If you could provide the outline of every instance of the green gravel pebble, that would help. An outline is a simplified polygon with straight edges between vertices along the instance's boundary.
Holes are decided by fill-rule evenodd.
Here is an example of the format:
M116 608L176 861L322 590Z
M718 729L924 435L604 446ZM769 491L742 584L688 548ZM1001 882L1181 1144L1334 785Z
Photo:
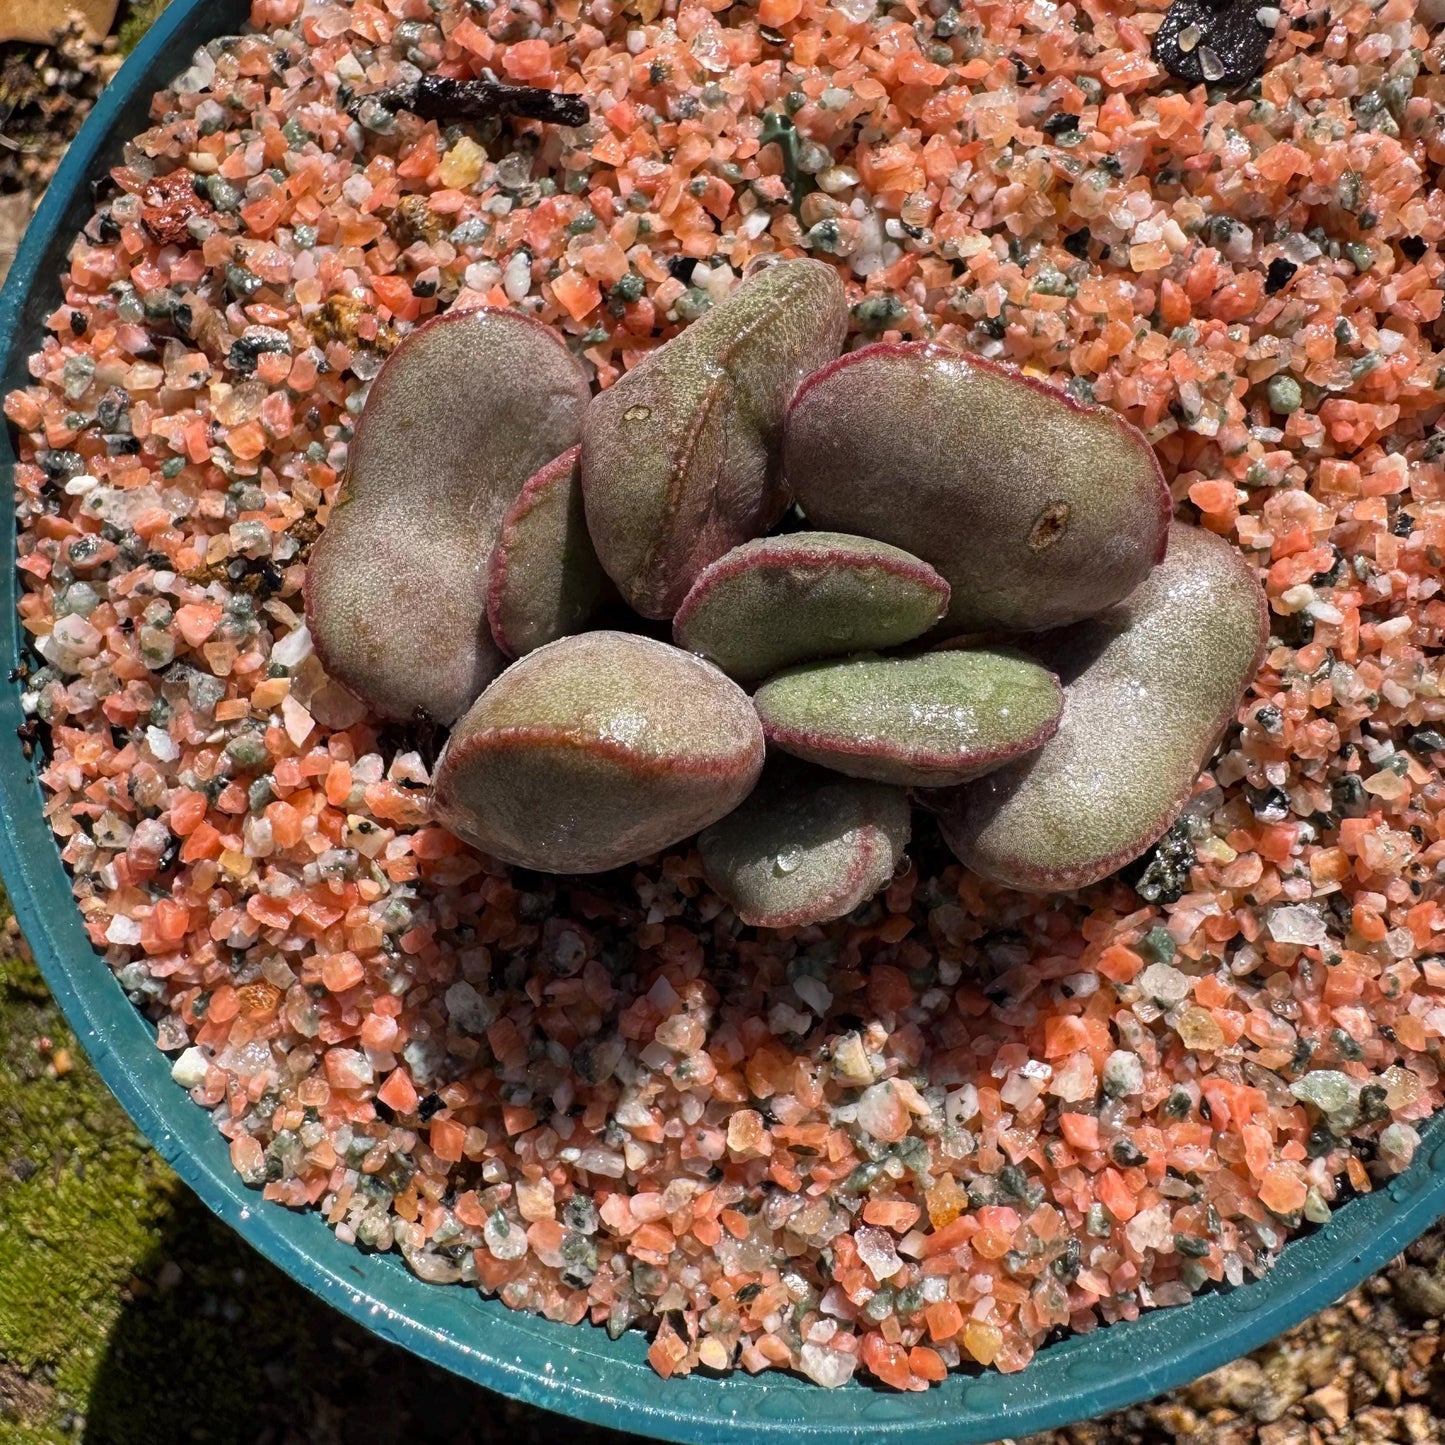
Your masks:
M1285 375L1278 375L1270 379L1268 386L1268 398L1271 410L1280 415L1289 415L1299 410L1303 403L1302 391L1298 382L1292 377Z
M1340 1070L1312 1070L1288 1086L1294 1097L1317 1108L1333 1124L1338 1123L1346 1130L1356 1122L1361 1088L1360 1083Z

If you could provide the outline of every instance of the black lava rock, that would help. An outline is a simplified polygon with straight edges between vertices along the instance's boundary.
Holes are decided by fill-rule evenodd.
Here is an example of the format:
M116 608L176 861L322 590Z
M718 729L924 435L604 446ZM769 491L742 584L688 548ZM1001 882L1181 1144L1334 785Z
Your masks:
M1153 57L1173 75L1191 84L1203 83L1233 90L1260 75L1273 29L1260 24L1261 0L1224 0L1224 4L1208 0L1173 0L1154 38Z

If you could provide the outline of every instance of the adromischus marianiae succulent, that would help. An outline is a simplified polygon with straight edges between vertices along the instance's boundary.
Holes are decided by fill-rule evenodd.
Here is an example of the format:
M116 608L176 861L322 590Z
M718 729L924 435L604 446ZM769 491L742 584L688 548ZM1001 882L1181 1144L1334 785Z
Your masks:
M922 344L870 347L827 365L843 334L842 291L831 268L807 260L774 265L590 404L576 363L556 336L516 313L476 311L419 329L378 378L354 447L351 474L307 575L308 610L324 664L385 717L461 717L438 764L431 798L437 819L502 861L552 872L590 873L635 861L697 833L707 878L746 923L792 928L840 917L887 883L909 840L908 787L938 815L949 843L975 871L1012 887L1066 889L1101 878L1148 847L1170 823L1256 667L1265 627L1262 594L1248 563L1223 540L1179 525L1162 566L1169 502L1154 457L1133 427L1005 368ZM636 610L672 620L678 647L621 631L582 631L617 600L613 581ZM778 466L785 431L788 464L810 518L858 529L761 537L789 500ZM957 638L926 651L877 655L923 638L942 618L946 628L1025 632L1027 654ZM501 663L494 640L522 658L476 696ZM780 751L763 774L764 737ZM760 688L752 701L725 672Z
M578 440L590 392L585 372L554 331L516 311L483 308L446 314L412 332L389 358L374 382L351 446L347 477L310 559L306 579L306 611L315 648L329 674L385 719L408 721L423 717L448 724L460 715L504 664L485 615L489 562L504 512L530 476Z

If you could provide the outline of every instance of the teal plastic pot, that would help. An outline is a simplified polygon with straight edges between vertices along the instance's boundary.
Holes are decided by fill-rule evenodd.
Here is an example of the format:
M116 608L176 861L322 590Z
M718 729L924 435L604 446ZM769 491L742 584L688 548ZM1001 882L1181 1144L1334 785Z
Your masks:
M1289 1328L1360 1282L1445 1212L1445 1122L1432 1120L1413 1167L1386 1188L1344 1205L1328 1226L1291 1243L1266 1279L1048 1346L1021 1375L959 1374L925 1393L897 1394L856 1382L833 1392L781 1375L661 1380L646 1364L644 1339L634 1332L613 1343L599 1328L563 1326L510 1311L468 1289L422 1284L395 1255L370 1256L338 1242L315 1212L290 1212L243 1187L210 1120L169 1077L169 1061L154 1046L153 1033L90 946L42 810L41 792L15 732L23 722L18 687L0 680L0 873L45 977L102 1077L152 1143L211 1209L290 1276L384 1338L492 1390L578 1418L664 1440L691 1442L789 1441L973 1445L1054 1427L1136 1403L1207 1372ZM240 27L248 7L233 0L174 0L94 111L69 153L22 247L0 300L5 389L27 383L26 356L39 345L45 318L61 300L59 280L70 242L92 213L92 184L118 160L123 141L145 128L150 94L187 66L195 46ZM0 675L20 661L15 569L0 567ZM14 506L5 506L5 555L14 556ZM9 475L15 459L10 436L0 437L0 460Z

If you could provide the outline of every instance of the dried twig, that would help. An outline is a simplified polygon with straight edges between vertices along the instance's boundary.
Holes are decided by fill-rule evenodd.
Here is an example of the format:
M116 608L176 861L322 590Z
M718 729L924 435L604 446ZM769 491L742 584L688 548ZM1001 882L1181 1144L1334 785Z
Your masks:
M590 115L585 97L531 87L509 85L491 80L457 80L426 75L415 84L357 97L347 109L354 115L361 104L368 102L393 110L409 110L422 119L443 122L486 119L500 116L518 118L575 127L586 123Z

